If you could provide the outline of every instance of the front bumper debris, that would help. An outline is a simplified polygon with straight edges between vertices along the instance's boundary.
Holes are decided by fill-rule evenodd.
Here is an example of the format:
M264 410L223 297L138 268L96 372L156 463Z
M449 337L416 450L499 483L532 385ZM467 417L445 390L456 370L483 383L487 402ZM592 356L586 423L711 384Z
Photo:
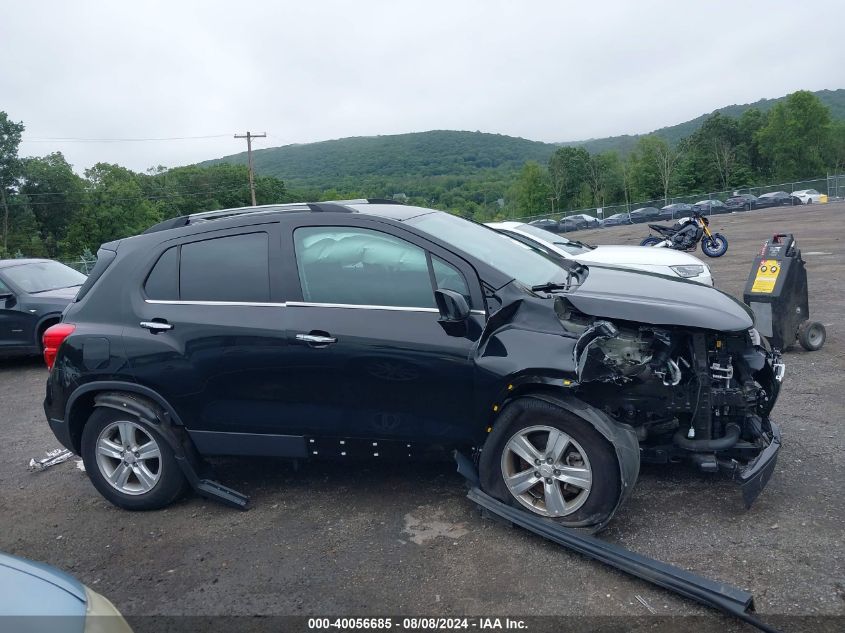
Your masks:
M741 471L737 474L737 478L746 508L750 508L753 503L767 484L774 470L777 460L777 455L781 447L781 434L778 426L770 422L772 433L772 438L768 446L762 450L758 456Z
M488 495L479 488L477 471L469 458L456 451L454 456L458 464L458 471L465 477L470 488L467 497L493 517L523 528L553 542L624 572L735 617L767 633L777 633L776 629L759 620L753 613L753 595L743 589L702 577L680 568L641 555L614 544L603 541L595 537L581 534L578 530L564 527L552 520L535 515L527 511L509 506Z

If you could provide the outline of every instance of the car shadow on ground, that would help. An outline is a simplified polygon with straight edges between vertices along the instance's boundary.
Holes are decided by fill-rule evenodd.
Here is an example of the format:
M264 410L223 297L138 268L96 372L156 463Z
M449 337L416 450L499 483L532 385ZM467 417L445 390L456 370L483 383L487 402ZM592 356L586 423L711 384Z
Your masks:
M0 371L8 370L12 371L37 368L39 365L45 369L45 378L46 376L46 367L44 367L44 359L40 356L18 356L4 357L0 356Z

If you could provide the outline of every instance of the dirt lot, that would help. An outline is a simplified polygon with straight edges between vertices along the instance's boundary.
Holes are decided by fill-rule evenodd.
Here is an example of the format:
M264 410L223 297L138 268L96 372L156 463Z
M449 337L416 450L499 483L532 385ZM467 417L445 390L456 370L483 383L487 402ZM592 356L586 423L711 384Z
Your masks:
M650 613L635 597L640 596L660 615L707 615L695 625L698 630L748 630L691 602L605 568L526 533L483 519L464 497L464 486L451 464L361 465L308 464L296 471L284 461L224 461L219 464L221 480L253 496L252 509L244 514L194 496L160 513L127 513L104 502L72 460L42 473L27 473L27 460L57 446L40 410L46 372L39 360L0 362L0 516L0 550L47 562L67 570L112 599L125 614L518 615L570 616L561 622L578 623L572 616L620 616L616 625L650 631L671 619L633 619ZM745 511L735 485L682 467L645 467L631 499L601 537L692 571L754 591L758 614L791 630L816 630L845 624L845 512L843 508L845 431L840 416L845 408L845 203L715 216L713 226L731 240L727 256L710 262L718 287L740 297L752 258L767 235L793 231L809 265L811 314L827 326L828 344L815 354L795 348L785 355L788 376L774 415L782 426L784 446L770 484L751 510ZM647 231L642 225L578 233L577 238L597 243L637 244ZM834 620L783 616L840 616Z

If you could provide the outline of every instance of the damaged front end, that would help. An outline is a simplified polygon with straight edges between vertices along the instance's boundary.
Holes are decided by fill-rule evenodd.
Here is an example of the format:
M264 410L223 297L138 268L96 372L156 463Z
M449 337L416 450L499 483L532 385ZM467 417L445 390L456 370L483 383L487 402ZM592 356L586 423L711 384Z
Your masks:
M555 311L566 333L575 338L572 360L576 376L578 397L615 419L634 428L640 443L642 461L660 463L689 460L704 472L728 474L740 483L746 505L750 506L765 486L773 470L780 445L780 432L769 418L784 375L784 367L778 352L772 352L753 328L738 331L722 332L681 325L637 323L626 319L595 317L580 312L568 298L559 296L555 298Z

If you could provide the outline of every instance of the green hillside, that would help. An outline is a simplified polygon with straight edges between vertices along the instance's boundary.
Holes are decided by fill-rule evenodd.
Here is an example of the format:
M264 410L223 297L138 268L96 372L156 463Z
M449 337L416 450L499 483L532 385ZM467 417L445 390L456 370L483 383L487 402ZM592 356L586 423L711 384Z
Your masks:
M579 141L571 141L559 143L565 146L583 146L591 153L596 153L608 150L616 150L626 153L632 149L642 135L622 135L617 136ZM697 130L711 113L707 113L688 121L672 126L661 128L652 132L673 144L690 135ZM836 90L822 90L813 93L830 109L831 114L834 119L845 119L845 88ZM762 99L754 103L725 106L714 111L729 116L737 118L746 110L753 107L763 111L768 111L777 103L784 100L786 96L774 99Z
M387 180L411 185L421 179L462 179L480 177L484 179L514 173L527 159L545 163L556 149L556 145L495 134L460 131L430 131L397 135L349 138L258 150L254 154L256 173L281 177L290 185L297 188L332 187L345 189L351 178L357 181L356 189L372 181ZM217 162L246 163L246 152L203 163L212 164Z
M537 161L544 169L551 155L563 145L583 146L592 154L614 149L625 155L646 135L628 135L563 143L546 143L496 134L465 131L434 130L425 132L367 137L356 137L263 149L253 152L257 175L283 179L292 198L329 199L368 197L390 197L403 193L412 203L433 205L477 217L492 217L500 213L499 199L511 204L519 195L513 189L520 171L528 161ZM657 130L652 133L674 144L699 129L711 114L704 114L687 122ZM845 120L845 89L814 92L836 119ZM588 188L586 175L581 174L579 182L567 197L569 205L590 205L594 195ZM780 99L764 99L753 104L733 105L721 108L717 111L735 118L751 107L769 111ZM247 153L243 152L200 164L205 166L222 163L242 165L247 163ZM550 192L544 192L528 206L538 213L550 198ZM607 194L615 201L625 198L619 187L607 185ZM687 178L683 184L687 187L716 187L715 183L706 184ZM634 195L642 195L656 188L635 183ZM533 177L530 168L525 177ZM543 172L535 175L542 181Z
M481 177L484 181L499 175L512 174L527 160L545 163L558 145L583 146L592 153L613 149L627 154L643 135L627 135L552 144L501 135L477 132L437 130L427 132L367 137L355 137L257 150L254 154L257 173L281 178L294 188L334 188L345 191L356 180L355 189L364 188L369 182L389 180L397 186L412 185L420 179L467 178ZM710 113L685 122L653 131L673 144L697 130ZM834 118L845 119L845 89L815 91L822 102L829 107ZM751 106L765 111L786 97L775 99L762 99L756 103L726 106L716 111L736 118ZM246 164L246 153L242 153L200 163L206 165L220 163Z

